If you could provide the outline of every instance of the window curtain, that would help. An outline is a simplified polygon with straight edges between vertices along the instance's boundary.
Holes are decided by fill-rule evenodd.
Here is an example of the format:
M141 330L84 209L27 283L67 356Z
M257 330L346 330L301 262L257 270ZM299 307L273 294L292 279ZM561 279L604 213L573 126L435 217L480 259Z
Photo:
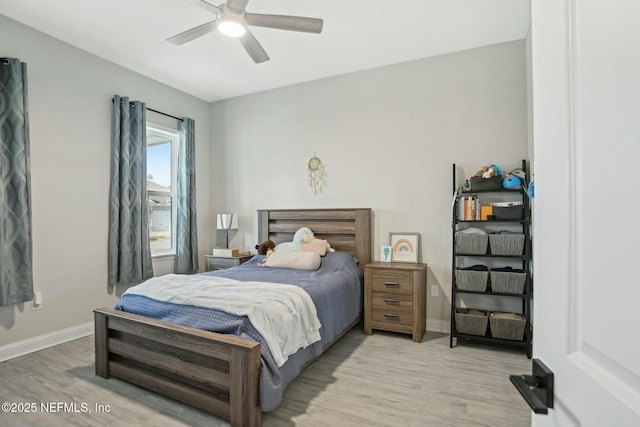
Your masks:
M129 285L141 282L153 276L153 270L148 230L149 226L149 218L147 198L146 129L146 105L138 101L130 102L128 97L120 97L116 95L113 100L112 156L111 165L108 258L108 285Z
M27 65L14 58L0 58L0 306L33 300L33 279L31 217L30 168L27 75Z
M185 117L179 124L179 140L177 164L177 209L175 273L185 273L189 274L197 272L199 267L198 258L197 228L196 219L196 195L195 172L195 149L194 120Z

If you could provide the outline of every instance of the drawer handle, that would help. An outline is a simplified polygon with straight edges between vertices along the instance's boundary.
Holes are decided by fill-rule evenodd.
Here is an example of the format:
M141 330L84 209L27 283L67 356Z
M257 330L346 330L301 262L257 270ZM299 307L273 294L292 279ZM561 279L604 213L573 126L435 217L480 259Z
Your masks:
M385 297L384 302L385 302L389 304L399 304L400 301L397 299L386 299Z
M384 317L393 318L399 318L399 315L397 314L386 314L385 312Z
M384 285L387 286L395 286L393 287L399 286L399 283L397 282L384 282Z

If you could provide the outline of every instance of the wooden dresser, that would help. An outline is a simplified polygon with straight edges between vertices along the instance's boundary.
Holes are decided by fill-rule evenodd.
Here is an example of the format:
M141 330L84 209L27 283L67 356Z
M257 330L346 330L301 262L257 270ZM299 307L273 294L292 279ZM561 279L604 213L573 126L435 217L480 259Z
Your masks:
M411 334L414 342L421 342L426 330L426 285L427 265L419 263L404 263L374 262L364 266L365 287L364 298L364 331L365 335L371 335L373 329L384 330Z

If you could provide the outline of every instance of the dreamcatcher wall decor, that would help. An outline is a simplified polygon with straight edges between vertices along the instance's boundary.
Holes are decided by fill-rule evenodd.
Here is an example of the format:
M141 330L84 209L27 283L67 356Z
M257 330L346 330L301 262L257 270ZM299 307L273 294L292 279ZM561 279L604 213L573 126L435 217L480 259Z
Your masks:
M307 174L308 180L308 184L311 191L314 196L322 190L323 178L322 168L322 164L319 158L314 154L314 156L308 160L308 169Z

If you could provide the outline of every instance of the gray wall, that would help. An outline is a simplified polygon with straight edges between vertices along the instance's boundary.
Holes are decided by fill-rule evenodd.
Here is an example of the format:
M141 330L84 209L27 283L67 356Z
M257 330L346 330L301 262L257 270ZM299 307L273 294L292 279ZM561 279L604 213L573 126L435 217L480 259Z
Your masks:
M448 331L450 305L452 166L454 162L469 176L483 165L495 163L508 170L519 166L528 153L527 93L525 40L520 40L311 82L214 103L211 112L212 147L211 154L211 214L227 210L240 214L240 228L231 245L240 248L253 247L257 242L256 208L371 207L374 211L374 258L379 259L379 247L388 243L389 231L418 231L422 238L422 259L429 264L428 284L437 286L438 297L428 297L428 329ZM307 160L315 154L323 161L327 185L321 194L312 196L307 185Z
M240 228L232 237L232 246L244 249L257 244L256 208L371 207L374 211L374 258L378 259L379 246L387 243L389 231L417 231L422 235L422 259L429 264L429 284L437 286L439 297L428 297L428 328L447 331L449 318L451 237L450 232L451 164L455 162L469 175L484 164L496 163L506 169L519 166L520 159L527 157L527 98L525 40L512 42L325 79L215 103L208 104L82 51L4 17L0 15L0 50L3 56L17 57L29 64L35 288L45 296L42 310L32 311L30 303L0 308L0 347L91 322L93 307L112 306L118 298L106 286L107 230L111 111L111 98L115 93L146 101L149 106L179 116L189 116L196 120L199 246L202 258L214 245L215 214L226 210L240 214ZM314 153L322 159L326 178L324 192L312 197L306 183L306 163ZM172 271L172 260L154 262L156 275ZM176 123L149 112L149 119L171 127Z
M196 121L197 182L198 222L201 253L209 249L211 243L208 213L209 193L210 105L206 103L68 45L0 15L0 55L18 58L28 64L33 216L34 290L42 292L44 301L40 310L33 312L31 303L0 307L0 346L91 322L93 307L113 306L118 298L107 287L107 257L108 203L111 131L111 98L117 94L145 101L149 107L178 116L189 116ZM177 126L175 121L149 112L148 119L167 126ZM154 262L154 269L159 273L172 271L173 261Z

